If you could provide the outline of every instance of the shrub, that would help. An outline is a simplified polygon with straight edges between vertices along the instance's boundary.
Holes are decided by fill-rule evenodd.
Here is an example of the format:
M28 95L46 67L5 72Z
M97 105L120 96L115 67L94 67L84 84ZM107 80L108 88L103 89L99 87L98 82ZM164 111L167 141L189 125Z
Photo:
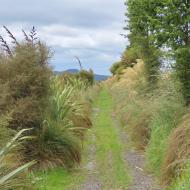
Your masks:
M73 74L72 73L68 73L66 72L61 75L62 82L72 84L70 85L75 84L76 87L76 83L79 83L83 86L88 87L88 86L92 86L94 83L94 75L93 70L90 69L89 71L85 70L82 70L77 73ZM79 88L79 84L78 85Z
M110 69L110 72L114 75L119 74L119 72L121 68L124 69L124 67L122 67L122 62L118 62L114 63Z
M3 148L10 139L12 135L13 136L14 135L14 131L8 128L9 124L9 123L11 120L10 114L5 114L7 115L0 115L0 148Z
M30 39L28 35L26 39L21 45L16 41L16 46L11 49L11 55L6 56L5 52L2 57L1 55L0 62L0 72L5 74L0 76L0 80L2 93L0 97L0 113L10 112L12 118L9 124L9 127L16 130L22 128L40 127L40 123L44 120L42 115L43 111L46 107L46 100L48 96L49 92L50 78L50 70L48 64L49 55L49 51L47 47L37 40L33 41L32 40L36 35L32 34Z
M86 82L90 85L93 85L94 83L94 74L92 70L87 71L85 70L81 70L80 72L76 74L76 77L81 80Z
M140 59L141 57L139 53L136 48L130 47L126 49L122 55L121 60L121 61L114 63L110 69L111 73L114 75L118 75L122 74L123 69L125 69L129 67L133 67L137 62L137 59Z
M122 56L121 61L126 68L128 67L132 67L138 62L135 60L142 58L141 54L140 56L140 50L139 52L138 48L134 47L130 47L128 48L124 51L124 52Z

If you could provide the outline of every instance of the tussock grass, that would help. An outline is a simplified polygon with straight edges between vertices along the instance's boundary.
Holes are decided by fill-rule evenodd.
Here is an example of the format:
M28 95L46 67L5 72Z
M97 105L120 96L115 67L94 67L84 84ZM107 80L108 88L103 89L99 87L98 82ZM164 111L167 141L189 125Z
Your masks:
M189 161L190 153L190 147L189 149L190 141L190 127L189 123L190 121L189 112L183 119L183 121L179 124L177 128L172 131L169 137L167 146L166 147L166 152L164 161L162 167L162 178L163 182L167 184L172 182L173 179L179 177L183 172L186 166Z
M120 119L121 123L125 126L129 134L129 138L130 138L133 145L138 149L144 149L148 142L150 135L150 130L148 124L150 119L151 111L148 106L149 105L149 101L142 89L146 87L146 84L144 74L144 64L142 60L137 60L138 63L132 68L128 68L123 71L118 81L115 78L113 84L110 82L111 88L112 94L115 101L116 109L117 114Z
M28 136L23 136L23 133L25 133L30 130L26 129L22 129L24 130L19 131L12 139L8 141L6 145L1 149L0 150L0 190L9 190L13 189L18 190L32 190L36 189L30 184L28 177L27 179L26 170L37 162L33 161L23 164L20 163L20 158L19 154L21 142L25 140L32 138Z
M174 179L172 185L167 189L170 190L189 190L190 188L190 168L189 163L185 165L187 166L181 171L179 172L183 174L179 176L174 182Z
M133 68L128 68L122 71L119 76L115 76L106 83L110 87L115 102L117 115L123 125L126 129L133 146L140 150L144 150L147 158L147 168L159 177L164 184L169 184L182 172L186 165L187 159L189 156L189 149L188 145L189 143L188 136L189 138L188 116L183 119L184 115L187 111L184 100L180 91L180 85L177 81L173 73L160 74L157 86L151 89L146 83L143 62L139 61Z
M58 131L58 136L63 137L62 141L66 138L70 141L70 136L68 136L68 132L69 132L72 138L73 138L74 135L75 141L77 137L77 140L82 139L83 141L80 140L79 144L77 146L81 145L77 150L82 158L83 156L82 162L79 166L75 164L75 167L69 168L66 171L64 167L53 168L55 169L50 170L40 171L35 173L35 177L40 180L38 181L36 185L38 189L43 190L54 190L61 189L66 190L74 188L84 182L86 176L86 172L84 172L81 168L80 170L80 165L85 165L87 164L87 160L89 156L88 153L87 148L91 142L91 135L89 135L90 137L87 136L92 133L90 132L86 135L84 136L80 134L78 134L78 131L80 131L80 125L75 124L81 122L81 121L76 121L76 122L73 123L76 129L77 130L71 131L67 131L67 133L62 134L64 133ZM90 107L86 105L88 101L92 104L91 99L94 99L95 96L96 98L99 92L100 88L100 87L95 85L91 88L89 88L84 92L82 94L81 101L86 104L82 104L88 107L86 111L85 109L84 111L85 115L88 109L91 113L91 111ZM77 99L80 99L80 96L79 96L81 92L77 91ZM69 142L67 148L71 147ZM84 133L84 125L83 128L82 133ZM54 126L51 130L55 130ZM83 124L83 120L82 122L81 125ZM66 156L69 158L69 155ZM71 163L71 160L68 162ZM74 93L73 95L76 97ZM73 116L72 119L73 121ZM90 127L89 125L88 128ZM82 145L82 149L81 148Z

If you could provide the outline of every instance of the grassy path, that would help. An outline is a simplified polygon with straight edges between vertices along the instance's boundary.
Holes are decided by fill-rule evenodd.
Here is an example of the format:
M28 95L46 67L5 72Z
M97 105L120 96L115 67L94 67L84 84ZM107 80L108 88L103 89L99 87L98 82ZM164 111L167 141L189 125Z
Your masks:
M123 190L127 189L130 180L127 169L126 164L124 160L124 152L125 146L121 139L119 130L114 126L112 118L113 104L112 99L108 92L103 89L100 93L93 105L94 109L93 118L93 128L91 133L89 133L87 142L85 143L85 147L84 160L81 167L72 172L67 172L62 169L57 169L53 171L46 173L40 175L44 180L39 183L39 189L42 190Z
M111 97L106 90L102 90L97 100L94 104L96 110L98 110L97 116L94 116L94 131L96 136L96 140L94 141L96 149L95 162L96 167L95 170L97 174L96 180L100 181L99 182L99 189L108 190L112 189L114 190L119 189L123 190L127 188L129 181L129 176L128 176L126 164L123 158L124 149L125 147L120 137L120 133L118 129L114 125L112 117L113 107L113 102Z

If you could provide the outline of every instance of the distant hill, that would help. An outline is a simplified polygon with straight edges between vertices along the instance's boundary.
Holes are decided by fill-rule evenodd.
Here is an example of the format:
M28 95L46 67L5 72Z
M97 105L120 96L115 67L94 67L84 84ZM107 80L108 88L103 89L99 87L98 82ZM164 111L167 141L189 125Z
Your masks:
M79 70L75 69L67 69L69 70L61 71L55 71L54 73L57 75L64 73L70 73L74 74L79 72ZM104 75L95 74L94 78L95 78L96 81L100 81L107 80L107 78L110 76Z

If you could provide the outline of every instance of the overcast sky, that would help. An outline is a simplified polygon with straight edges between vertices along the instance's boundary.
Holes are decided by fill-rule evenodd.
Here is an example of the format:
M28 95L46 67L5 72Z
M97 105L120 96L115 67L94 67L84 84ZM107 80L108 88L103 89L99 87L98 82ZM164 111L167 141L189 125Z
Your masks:
M37 29L39 37L55 52L51 64L53 65L54 69L60 71L72 68L78 69L78 65L73 56L77 56L80 58L84 68L88 69L91 68L98 74L109 74L109 69L112 64L119 59L126 45L126 41L119 35L123 33L124 21L124 15L125 11L124 0L34 0L30 1L26 0L1 0L0 11L0 25L5 25L20 39L22 34L21 29L29 30L34 25ZM0 32L3 36L4 34L3 27L1 27Z

